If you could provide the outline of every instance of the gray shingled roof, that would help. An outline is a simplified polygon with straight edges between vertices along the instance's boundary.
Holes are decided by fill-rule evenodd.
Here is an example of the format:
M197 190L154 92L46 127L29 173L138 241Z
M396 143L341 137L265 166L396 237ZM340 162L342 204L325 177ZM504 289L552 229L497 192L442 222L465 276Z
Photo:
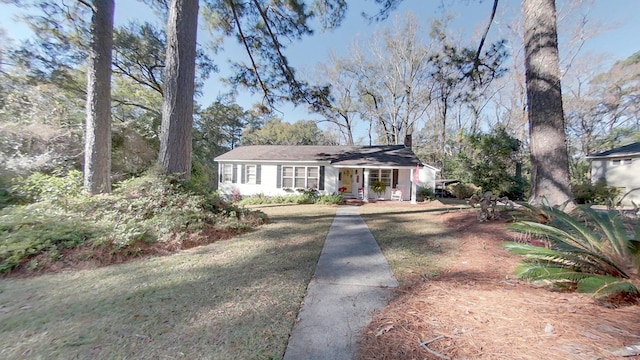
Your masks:
M370 146L324 146L302 145L295 146L289 145L252 145L250 146L241 146L215 158L215 161L279 161L283 162L290 161L325 161L334 165L349 166L405 166L409 167L417 165L420 161L410 148L400 145Z
M640 142L636 142L628 145L616 148L606 151L591 155L587 156L587 158L612 157L620 157L627 156L640 155Z

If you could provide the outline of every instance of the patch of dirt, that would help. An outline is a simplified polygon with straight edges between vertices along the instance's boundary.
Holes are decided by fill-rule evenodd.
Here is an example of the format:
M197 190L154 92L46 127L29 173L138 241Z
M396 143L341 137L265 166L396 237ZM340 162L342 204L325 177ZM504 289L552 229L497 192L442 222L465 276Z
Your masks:
M640 359L640 356L619 358L612 352L626 346L640 344L640 305L631 305L614 308L602 306L584 294L550 291L516 279L512 271L519 262L519 257L508 253L501 247L500 242L513 240L517 236L506 229L506 221L478 222L475 212L463 211L438 215L445 225L456 230L461 242L458 260L436 278L406 286L398 290L397 297L377 315L364 332L360 344L360 359L618 359Z

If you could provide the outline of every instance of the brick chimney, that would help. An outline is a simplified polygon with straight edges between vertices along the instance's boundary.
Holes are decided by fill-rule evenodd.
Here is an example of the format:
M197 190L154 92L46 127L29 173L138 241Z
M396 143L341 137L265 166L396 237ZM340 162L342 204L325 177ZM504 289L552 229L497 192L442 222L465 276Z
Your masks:
M407 148L412 148L412 135L410 134L408 134L405 136L404 145Z

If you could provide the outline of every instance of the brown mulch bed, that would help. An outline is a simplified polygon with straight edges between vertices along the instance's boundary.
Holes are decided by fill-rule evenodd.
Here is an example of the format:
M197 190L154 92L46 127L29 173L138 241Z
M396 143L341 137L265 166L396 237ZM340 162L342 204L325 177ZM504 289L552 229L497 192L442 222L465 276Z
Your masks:
M375 317L363 334L360 344L360 359L622 359L640 359L640 357L618 357L612 352L626 346L640 344L640 304L615 307L603 306L584 294L550 291L516 279L512 273L520 258L507 252L499 245L503 241L513 240L516 235L508 231L504 221L478 223L474 212L464 211L439 215L444 224L457 230L461 242L458 260L439 276L423 282L417 282L398 290L397 297Z

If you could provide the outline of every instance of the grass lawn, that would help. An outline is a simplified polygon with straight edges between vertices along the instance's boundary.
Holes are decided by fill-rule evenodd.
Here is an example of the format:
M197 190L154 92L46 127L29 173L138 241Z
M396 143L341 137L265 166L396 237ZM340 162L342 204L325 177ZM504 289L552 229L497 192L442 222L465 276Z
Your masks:
M288 337L335 213L335 207L316 205L258 206L270 216L270 223L241 236L188 250L169 256L150 258L97 269L40 276L33 278L0 280L0 358L5 359L237 359L280 359L284 353Z
M395 276L401 285L410 283L421 278L425 279L436 275L458 255L459 242L452 230L441 224L436 215L447 210L457 210L453 208L440 208L423 204L410 204L406 202L385 202L381 204L368 204L360 207L360 213L377 241ZM469 206L463 204L451 204L461 208Z

